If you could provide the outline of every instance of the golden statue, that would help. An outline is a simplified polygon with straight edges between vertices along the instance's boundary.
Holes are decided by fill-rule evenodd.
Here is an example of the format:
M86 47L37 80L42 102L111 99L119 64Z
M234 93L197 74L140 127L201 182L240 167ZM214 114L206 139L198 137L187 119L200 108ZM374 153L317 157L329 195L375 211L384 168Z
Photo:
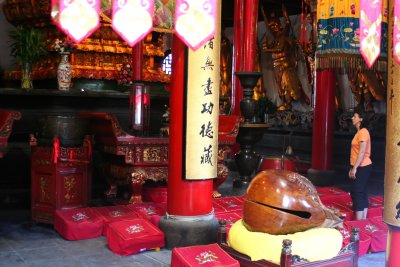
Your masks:
M232 93L232 58L233 60L232 46L230 40L224 35L222 30L221 40L220 53L220 75L221 79L220 86L220 97L225 98L227 97L230 98ZM265 91L262 85L262 78L261 76L257 83L257 84L254 88L254 94L253 98L256 100L265 95ZM261 67L258 59L256 62L255 71L261 71ZM225 110L227 109L227 105L230 105L230 103L223 101L222 109Z
M379 101L384 100L386 96L385 83L382 76L378 72L371 70L366 70L356 69L358 70L349 71L348 76L349 78L351 91L352 91L358 104L357 106L363 110L368 111L375 111L372 104L373 100Z
M228 97L231 95L232 79L232 50L231 43L227 37L222 34L221 36L220 57L220 74L221 78L220 87L220 97Z
M295 59L297 59L297 50L295 44L289 35L291 26L291 23L285 7L282 4L282 9L286 27L282 28L280 20L273 14L268 18L265 13L264 9L261 10L266 24L274 38L270 43L267 39L263 46L263 52L272 53L272 57L275 77L276 83L277 81L279 95L283 103L278 109L281 110L291 110L291 100L298 100L302 97L306 96L303 92L302 87L297 72L297 63ZM305 100L308 104L309 98L305 97Z

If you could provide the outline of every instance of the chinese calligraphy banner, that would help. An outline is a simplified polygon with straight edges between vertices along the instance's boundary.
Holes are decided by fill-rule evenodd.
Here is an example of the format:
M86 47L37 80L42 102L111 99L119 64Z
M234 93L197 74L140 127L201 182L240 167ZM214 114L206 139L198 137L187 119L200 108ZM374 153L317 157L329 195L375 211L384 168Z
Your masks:
M199 180L217 178L218 142L219 91L220 77L220 28L218 24L216 35L208 42L203 46L195 51L188 49L186 86L185 91L186 111L184 123L184 136L185 140L183 158L183 166L184 178L190 180ZM220 22L220 8L218 8L217 19L219 25Z
M320 69L329 68L356 68L361 67L367 70L368 66L363 59L360 50L360 40L361 30L360 28L361 4L360 0L318 0L317 9L317 28L318 40L316 50L316 67ZM388 14L387 1L383 1L379 10L382 15L381 20L381 29L380 54L372 67L380 71L386 71L387 65L388 39ZM366 1L372 3L376 1Z

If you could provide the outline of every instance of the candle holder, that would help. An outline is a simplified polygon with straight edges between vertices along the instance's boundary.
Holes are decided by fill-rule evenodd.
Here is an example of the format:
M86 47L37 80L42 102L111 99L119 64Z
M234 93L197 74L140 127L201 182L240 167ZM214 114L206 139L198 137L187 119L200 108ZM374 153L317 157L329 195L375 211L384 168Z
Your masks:
M253 119L256 112L257 106L256 101L252 98L254 93L253 89L256 85L258 81L262 74L261 72L236 72L235 74L239 79L243 89L243 98L240 102L240 108L241 114L244 118L245 123L250 123Z
M235 74L238 78L242 86L244 98L240 102L240 110L245 122L240 123L238 135L236 141L240 146L240 150L234 157L239 174L239 178L233 180L233 188L240 193L246 189L252 178L260 160L260 155L254 151L254 144L261 139L266 128L270 127L270 124L262 123L255 123L253 119L256 113L257 108L257 104L253 98L253 90L262 74L261 72L236 72Z

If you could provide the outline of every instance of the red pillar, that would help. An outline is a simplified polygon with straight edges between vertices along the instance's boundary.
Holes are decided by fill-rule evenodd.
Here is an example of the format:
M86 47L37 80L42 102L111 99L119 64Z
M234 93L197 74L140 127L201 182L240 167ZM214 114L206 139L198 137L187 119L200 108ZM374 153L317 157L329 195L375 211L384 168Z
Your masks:
M387 244L386 251L386 267L398 267L400 262L400 255L399 251L400 245L400 228L395 226L389 225L388 226Z
M230 111L231 115L240 115L240 101L243 97L243 94L239 79L236 77L235 72L242 71L243 67L243 52L244 46L243 42L244 38L244 15L245 1L241 0L234 0L234 26L233 49L233 61L232 90L231 109Z
M309 179L318 185L329 184L331 179L333 175L332 166L332 154L333 152L332 147L334 135L334 126L335 104L334 100L335 92L335 76L333 68L320 71L317 71L316 76L315 106L314 113L312 147L312 159L311 168L308 172Z
M133 79L135 81L140 81L142 80L142 76L143 56L143 41L139 41L132 49L133 59L132 61Z
M174 35L173 40L173 46L172 55L173 59L172 66L173 73L171 82L170 101L170 129L169 152L169 161L168 190L168 198L167 211L169 215L190 216L209 214L212 210L212 194L213 188L212 180L194 181L187 181L182 178L182 164L183 132L183 114L185 113L184 106L184 83L185 71L187 67L185 61L185 54L186 46L179 38Z
M186 171L193 171L184 152L187 144L194 147L202 144L190 142L192 136L185 133L187 130L187 120L186 116L195 115L186 113L189 111L193 112L192 106L187 106L189 102L193 103L193 91L193 87L187 85L194 80L186 81L190 73L192 77L193 69L187 68L196 66L196 62L192 63L194 65L188 66L188 58L193 59L194 55L189 55L188 49L180 39L174 35L173 39L172 54L173 58L171 87L170 94L170 122L168 186L167 214L160 219L159 224L160 228L164 233L167 248L208 244L216 242L218 223L213 211L212 202L213 180L185 180ZM211 77L219 87L219 70L215 70ZM219 51L219 45L215 44L213 52L212 59L216 57L216 51ZM220 42L220 33L218 29L215 38L216 44ZM215 131L219 131L216 126ZM190 153L194 153L192 149Z
M244 30L244 40L243 57L242 55L243 61L244 71L253 71L255 70L257 50L257 33L258 11L258 0L247 0L245 7Z

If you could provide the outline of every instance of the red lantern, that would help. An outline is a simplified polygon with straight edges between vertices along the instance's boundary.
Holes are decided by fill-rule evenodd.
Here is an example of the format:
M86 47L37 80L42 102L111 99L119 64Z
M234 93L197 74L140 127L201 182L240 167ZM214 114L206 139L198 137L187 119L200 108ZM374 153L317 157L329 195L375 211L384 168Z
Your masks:
M216 0L177 0L175 4L175 32L185 44L193 50L196 50L210 40L215 35L216 29L216 17L217 13Z
M85 38L92 34L100 25L99 20L100 4L100 0L52 0L52 10L51 15L54 22L59 28L73 40L77 43L81 42Z
M112 22L112 28L132 47L138 42L142 40L152 29L152 23L154 11L154 0L113 0L112 15L113 13Z
M368 0L361 0L360 5L360 52L369 68L371 68L373 64L380 55L381 36L382 20L382 0L376 0L372 1Z

